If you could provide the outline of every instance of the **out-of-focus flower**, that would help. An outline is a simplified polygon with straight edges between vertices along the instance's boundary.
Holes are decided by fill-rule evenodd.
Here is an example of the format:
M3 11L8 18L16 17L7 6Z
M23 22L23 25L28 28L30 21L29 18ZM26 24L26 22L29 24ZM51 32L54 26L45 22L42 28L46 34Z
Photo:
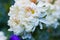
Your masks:
M0 40L7 40L7 38L1 30L0 33Z
M10 40L21 40L21 38L20 38L16 35L12 35L10 38Z
M60 0L56 0L55 3L55 5L60 6Z
M37 7L41 10L38 10L42 13L40 14L44 14L41 16L44 18L41 19L40 22L42 22L48 25L55 24L56 24L56 23L60 16L60 12L59 9L60 11L60 6L55 5L57 4L52 4L48 2L39 1L37 5ZM45 15L45 17L43 17L43 16ZM58 24L57 23L57 25L58 25Z

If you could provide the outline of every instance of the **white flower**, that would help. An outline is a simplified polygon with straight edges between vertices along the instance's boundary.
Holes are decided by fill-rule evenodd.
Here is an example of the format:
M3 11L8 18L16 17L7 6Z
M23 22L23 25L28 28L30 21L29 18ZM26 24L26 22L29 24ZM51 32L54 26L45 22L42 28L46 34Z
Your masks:
M37 5L37 6L40 10L38 11L40 11L42 16L41 15L42 19L41 17L40 22L42 22L46 24L47 25L56 24L56 23L60 16L60 12L59 9L60 11L60 6L55 5L57 4L52 4L48 2L39 1ZM44 16L45 16L45 17L44 18ZM58 23L57 22L57 24L58 24ZM41 26L41 28L42 28L42 27Z
M0 40L7 40L7 38L1 30L0 33Z
M10 8L10 12L8 14L10 17L8 23L8 24L10 27L9 31L12 31L16 34L22 33L24 31L29 32L33 32L38 24L39 23L39 19L38 19L40 15L39 16L39 12L37 8L36 4L32 3L33 2L20 1L18 2L17 2L12 6Z
M33 32L38 24L39 24L40 24L40 28L43 29L41 22L46 24L47 25L56 24L57 22L57 26L58 25L57 21L60 16L60 6L57 6L56 3L54 4L49 3L53 1L51 0L52 1L44 0L39 1L41 0L36 0L39 2L36 4L30 0L15 0L15 4L10 7L10 10L8 14L9 17L8 24L10 27L9 31L13 31L15 33L13 34L18 34L24 32L24 31L27 32ZM39 23L39 22L40 22L41 23Z

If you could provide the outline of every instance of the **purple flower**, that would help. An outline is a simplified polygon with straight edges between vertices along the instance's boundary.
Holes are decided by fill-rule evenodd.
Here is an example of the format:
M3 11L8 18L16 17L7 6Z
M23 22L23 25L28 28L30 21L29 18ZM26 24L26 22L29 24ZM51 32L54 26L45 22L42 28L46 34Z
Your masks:
M10 38L10 40L21 40L21 38L20 38L16 35L12 35Z

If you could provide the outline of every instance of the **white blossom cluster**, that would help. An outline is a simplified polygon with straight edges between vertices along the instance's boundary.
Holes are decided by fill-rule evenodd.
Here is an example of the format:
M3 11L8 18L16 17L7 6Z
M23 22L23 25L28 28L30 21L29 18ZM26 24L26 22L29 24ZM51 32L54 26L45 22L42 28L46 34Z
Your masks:
M43 15L44 14L43 16L47 15L46 16L46 17L39 21L45 23L47 25L48 24L49 25L54 24L55 29L57 26L58 25L60 24L56 21L59 19L60 19L60 4L59 3L60 1L58 0L53 4L52 5L49 1L51 0L47 1L49 0L44 1L46 0L42 1L43 2L39 1L39 3L37 5L38 8L40 8L40 13L41 11Z
M0 40L7 40L7 38L1 30L0 33Z
M39 12L37 8L36 4L33 3L28 0L22 0L24 1L20 0L18 1L14 0L17 2L15 4L10 7L10 12L7 14L11 17L10 18L8 22L8 24L10 27L9 31L12 31L16 34L18 34L24 31L29 32L33 32L38 24L39 23L39 19L38 19L40 15L39 16Z
M15 0L15 4L10 7L10 10L8 14L9 17L8 24L10 27L9 31L12 31L16 34L23 33L24 31L27 32L33 32L38 25L40 25L40 29L44 28L42 27L44 26L40 23L45 23L43 24L49 25L54 24L56 28L59 23L56 21L59 19L60 15L60 3L59 5L60 1L58 0L54 2L56 3L52 4L51 5L52 0L51 1L47 0Z

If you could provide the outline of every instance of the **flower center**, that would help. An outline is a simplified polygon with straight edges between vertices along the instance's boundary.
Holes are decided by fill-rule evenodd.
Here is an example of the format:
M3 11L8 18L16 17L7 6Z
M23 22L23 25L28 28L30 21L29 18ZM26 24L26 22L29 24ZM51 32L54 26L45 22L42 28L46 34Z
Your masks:
M31 12L33 14L36 12L30 7L26 7L26 12Z

